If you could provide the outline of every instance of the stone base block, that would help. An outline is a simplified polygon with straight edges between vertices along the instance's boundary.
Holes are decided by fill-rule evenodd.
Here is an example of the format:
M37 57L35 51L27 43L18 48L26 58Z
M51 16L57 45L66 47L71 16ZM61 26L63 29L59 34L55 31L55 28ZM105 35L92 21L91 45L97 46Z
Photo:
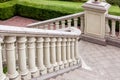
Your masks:
M70 66L68 65L70 64L66 63L64 64L64 68L66 68Z
M47 73L47 69L45 68L44 70L40 70L40 75L48 74Z
M85 34L82 34L82 40L84 40L92 43L99 44L104 46L108 45L106 43L106 41L104 38L100 38L89 36Z
M60 69L64 69L64 64L60 64L62 65L59 65L59 69L62 70Z
M30 80L31 78L31 73L29 72L25 75L21 75L21 79L24 80Z
M53 72L53 67L49 67L51 68L47 68L47 72L49 73Z
M19 75L15 78L9 78L9 80L21 80L21 76Z
M37 72L31 72L32 79L33 78L40 76L39 71L35 71Z
M59 66L54 66L54 71L58 71L59 70Z

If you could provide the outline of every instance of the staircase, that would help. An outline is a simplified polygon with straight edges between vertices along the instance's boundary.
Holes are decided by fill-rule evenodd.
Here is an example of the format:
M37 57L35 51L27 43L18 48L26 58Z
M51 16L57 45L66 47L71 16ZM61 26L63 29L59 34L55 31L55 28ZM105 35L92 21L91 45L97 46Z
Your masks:
M97 73L92 71L87 70L82 68L77 68L79 69L76 69L67 73L65 73L62 75L60 75L54 78L48 79L49 80L106 80L104 79L103 78L103 77Z

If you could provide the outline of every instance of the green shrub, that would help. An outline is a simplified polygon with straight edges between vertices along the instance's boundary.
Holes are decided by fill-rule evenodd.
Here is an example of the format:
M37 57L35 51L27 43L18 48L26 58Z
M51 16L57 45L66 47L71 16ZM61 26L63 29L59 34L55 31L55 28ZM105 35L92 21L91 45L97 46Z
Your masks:
M6 2L7 1L11 1L9 0L0 0L0 3Z
M14 16L16 12L16 11L15 7L16 9L15 4L13 1L8 1L10 2L0 3L0 19L2 20L7 19Z
M80 12L80 10L74 10L73 8L73 11L70 7L70 9L65 7L57 6L46 5L48 6L44 5L40 4L42 5L37 5L32 3L24 2L20 2L22 3L18 3L16 7L17 9L17 15L27 17L36 19L40 20L44 20L54 18L61 16L62 16L75 13L76 12Z

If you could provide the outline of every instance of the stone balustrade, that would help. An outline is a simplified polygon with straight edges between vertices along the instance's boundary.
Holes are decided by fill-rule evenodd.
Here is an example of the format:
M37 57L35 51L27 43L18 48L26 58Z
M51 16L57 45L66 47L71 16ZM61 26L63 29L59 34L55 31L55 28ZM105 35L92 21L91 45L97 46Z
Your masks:
M66 28L62 30L44 30L40 29L24 28L17 27L7 26L0 25L0 80L29 80L32 78L44 75L53 72L64 69L68 67L69 67L80 64L80 58L78 52L78 39L80 34L81 34L80 30L77 29L72 27L70 28ZM4 63L6 62L7 70L7 74L3 73ZM5 59L2 59L3 54ZM70 32L67 32L68 31Z
M109 13L106 17L106 35L109 37L115 38L119 39L120 37L120 17L119 16L109 15Z
M76 29L79 25L80 26L82 33L84 29L83 30L84 22L84 12L80 12L82 13L78 13L66 16L56 18L52 19L39 22L35 23L33 23L26 26L32 28L46 29L52 30L57 29L68 27L76 27Z

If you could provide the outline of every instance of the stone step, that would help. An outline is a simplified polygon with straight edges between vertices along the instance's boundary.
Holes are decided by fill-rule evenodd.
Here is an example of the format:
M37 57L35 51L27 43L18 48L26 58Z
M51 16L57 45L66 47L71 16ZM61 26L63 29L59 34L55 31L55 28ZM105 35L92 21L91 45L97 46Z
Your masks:
M56 77L55 80L104 80L106 79L102 78L102 76L97 73L93 72L94 71L89 71L85 69L81 69L83 68L79 69L76 69L67 73L65 73L62 75Z

